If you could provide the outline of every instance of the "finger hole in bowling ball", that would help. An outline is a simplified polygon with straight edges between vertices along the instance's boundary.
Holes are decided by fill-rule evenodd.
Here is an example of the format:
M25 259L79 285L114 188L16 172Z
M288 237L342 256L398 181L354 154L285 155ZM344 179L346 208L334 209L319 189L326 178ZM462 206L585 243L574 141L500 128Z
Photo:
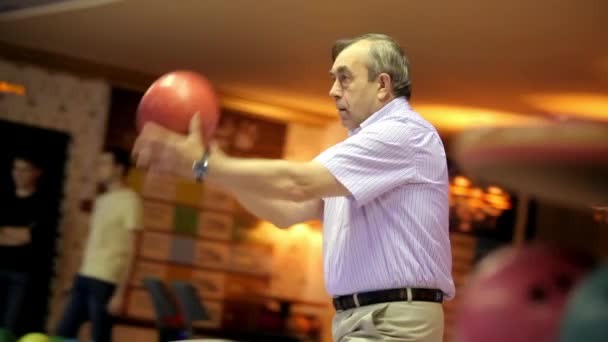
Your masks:
M557 274L554 280L555 284L559 290L563 292L567 292L570 291L573 286L574 282L573 278L570 275L566 274Z
M545 301L547 298L547 292L543 287L539 286L533 286L529 291L528 295L530 300L537 303L541 303Z

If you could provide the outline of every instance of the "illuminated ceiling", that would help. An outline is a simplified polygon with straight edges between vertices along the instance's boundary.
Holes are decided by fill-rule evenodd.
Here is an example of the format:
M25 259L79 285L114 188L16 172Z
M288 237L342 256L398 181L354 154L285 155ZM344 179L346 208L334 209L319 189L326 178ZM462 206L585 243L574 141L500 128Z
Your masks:
M483 1L474 0L382 1L353 0L347 1L263 0L184 0L171 2L162 0L131 0L127 1L104 1L96 7L27 18L0 20L0 41L103 64L157 75L176 69L194 69L206 74L226 97L225 104L272 117L308 116L312 124L335 118L334 106L328 96L331 43L336 39L366 32L383 32L393 35L404 45L412 63L414 87L413 106L441 129L451 131L481 124L508 125L537 121L539 116L568 115L608 120L608 1L545 0Z

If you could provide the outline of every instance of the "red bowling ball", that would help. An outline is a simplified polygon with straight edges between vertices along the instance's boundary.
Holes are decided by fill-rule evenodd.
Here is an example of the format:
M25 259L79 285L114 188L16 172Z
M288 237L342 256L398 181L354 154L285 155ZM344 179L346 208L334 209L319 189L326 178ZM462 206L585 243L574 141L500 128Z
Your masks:
M186 134L189 129L189 124L193 115L198 112L201 119L201 138L207 144L212 138L219 120L219 108L218 99L212 85L204 76L192 71L175 71L164 75L155 81L144 94L138 106L136 124L138 130L142 129L145 123L154 122L166 128L178 133Z

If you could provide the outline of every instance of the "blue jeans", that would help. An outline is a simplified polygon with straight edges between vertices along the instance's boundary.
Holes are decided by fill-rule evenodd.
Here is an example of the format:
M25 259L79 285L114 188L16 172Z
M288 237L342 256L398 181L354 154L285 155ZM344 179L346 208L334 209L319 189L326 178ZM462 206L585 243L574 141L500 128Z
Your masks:
M64 310L63 316L57 328L56 335L64 338L75 339L82 324L89 320L91 321L92 333L92 338L94 342L110 342L112 339L112 333L113 317L107 312L107 306L115 290L115 284L92 278L79 275L75 277L71 293L71 296Z
M4 328L15 333L18 327L17 326L23 305L29 280L29 276L25 273L14 271L0 271L0 328Z

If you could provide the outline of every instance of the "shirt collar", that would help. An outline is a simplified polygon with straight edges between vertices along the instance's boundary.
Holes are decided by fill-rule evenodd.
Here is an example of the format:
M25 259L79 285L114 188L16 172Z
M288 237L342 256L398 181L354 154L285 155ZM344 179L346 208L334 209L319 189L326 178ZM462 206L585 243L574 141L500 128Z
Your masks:
M349 130L349 135L353 135L359 132L363 128L372 124L379 121L391 113L397 108L404 106L409 109L410 107L408 100L404 97L397 97L385 105L380 109L368 117L365 121L361 123L359 127Z

